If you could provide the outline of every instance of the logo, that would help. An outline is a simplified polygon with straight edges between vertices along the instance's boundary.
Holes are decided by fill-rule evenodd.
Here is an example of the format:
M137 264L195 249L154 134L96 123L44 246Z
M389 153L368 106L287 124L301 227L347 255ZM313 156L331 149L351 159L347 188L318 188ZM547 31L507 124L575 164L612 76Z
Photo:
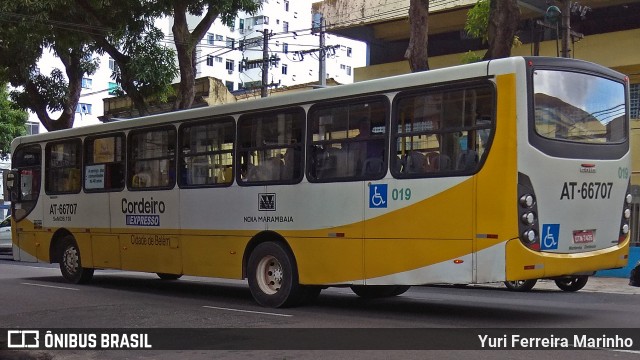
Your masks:
M258 206L258 210L261 211L276 211L276 194L274 193L259 193L258 196L259 203Z
M40 343L39 341L40 335L38 330L8 330L7 335L8 342L7 343L7 348L21 349L28 348L38 348Z
M387 208L387 204L388 184L371 184L369 188L369 208Z
M542 229L541 240L542 238L540 249L543 250L558 250L558 244L560 224L543 224Z

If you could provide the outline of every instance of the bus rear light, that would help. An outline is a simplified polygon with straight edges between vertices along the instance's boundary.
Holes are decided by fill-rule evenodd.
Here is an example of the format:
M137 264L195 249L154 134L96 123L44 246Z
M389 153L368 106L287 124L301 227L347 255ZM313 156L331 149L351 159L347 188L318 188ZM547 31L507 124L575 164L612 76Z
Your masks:
M529 208L533 206L535 201L534 197L531 195L527 194L520 197L520 204L522 207Z
M524 214L523 214L521 218L522 222L526 225L533 225L535 222L535 216L532 212L528 212Z
M457 259L453 261L455 265L456 264L462 264L464 261L465 260Z
M618 244L623 243L627 238L630 231L630 225L629 221L632 215L631 206L633 199L633 197L630 192L630 184L629 182L623 204L622 217L621 215L620 231L619 235Z
M522 173L518 173L518 215L520 220L518 229L520 236L520 241L527 247L533 250L539 250L540 246L538 218L537 203L535 193L529 177Z
M632 203L633 197L630 193L627 193L625 197L625 202L630 205Z
M628 209L625 209L623 213L623 217L626 219L629 219L631 216L631 210L627 208Z

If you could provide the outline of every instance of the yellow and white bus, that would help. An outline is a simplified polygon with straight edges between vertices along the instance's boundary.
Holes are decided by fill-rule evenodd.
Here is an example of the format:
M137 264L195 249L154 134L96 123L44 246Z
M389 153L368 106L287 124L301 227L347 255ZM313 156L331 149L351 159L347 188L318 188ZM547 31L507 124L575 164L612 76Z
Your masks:
M570 59L519 57L484 62L245 102L196 109L18 138L12 143L12 171L7 182L12 202L14 260L59 263L64 278L75 283L90 281L94 269L119 269L156 273L163 279L178 279L181 274L247 280L254 299L263 306L290 306L314 299L325 286L349 286L362 297L395 296L415 285L435 283L481 283L546 278L578 279L597 270L624 266L628 258L630 202L629 183L630 163L627 77L598 65Z

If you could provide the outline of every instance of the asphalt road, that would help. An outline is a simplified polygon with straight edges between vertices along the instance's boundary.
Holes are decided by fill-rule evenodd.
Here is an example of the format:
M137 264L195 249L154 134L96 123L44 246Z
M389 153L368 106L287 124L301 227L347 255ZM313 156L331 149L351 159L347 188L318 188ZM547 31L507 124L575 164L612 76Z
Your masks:
M448 286L415 287L401 296L392 299L364 300L357 297L347 288L333 288L324 290L316 302L307 306L289 309L266 309L254 304L245 282L188 277L175 281L162 281L153 274L113 271L97 271L92 283L85 285L69 284L62 279L56 265L19 263L0 259L0 329L61 328L130 329L134 328L261 329L267 337L288 336L292 339L310 329L356 329L357 336L367 335L367 329L384 329L382 335L370 330L371 336L384 343L383 335L398 343L398 336L412 336L405 329L435 328L450 338L458 332L463 340L464 329L513 329L539 328L546 329L603 329L640 328L640 308L637 295L614 292L586 292L569 293L545 288L526 293L511 292L499 286L478 286L463 288ZM0 359L237 359L248 358L271 359L391 359L395 358L412 359L556 359L562 356L564 360L583 359L637 359L640 351L596 350L503 350L497 351L425 350L330 350L340 341L341 331L317 332L327 340L327 350L268 350L254 351L246 349L220 350L179 350L173 351L141 350L131 351L120 350L98 351L85 350L29 351L22 350L0 353ZM634 340L640 342L640 334Z

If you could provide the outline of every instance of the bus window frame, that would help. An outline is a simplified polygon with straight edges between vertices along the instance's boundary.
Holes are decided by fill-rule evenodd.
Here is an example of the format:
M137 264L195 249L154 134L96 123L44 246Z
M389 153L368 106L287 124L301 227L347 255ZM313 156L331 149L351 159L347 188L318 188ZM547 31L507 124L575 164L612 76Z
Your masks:
M399 179L432 178L462 176L470 176L476 174L482 169L491 150L496 130L498 120L497 115L497 105L499 93L495 82L488 78L484 77L482 78L437 84L432 84L421 87L399 92L393 99L393 110L391 116L390 153L389 157L394 156L394 161L390 161L390 170L393 177ZM473 126L448 129L443 129L435 131L429 131L413 132L414 135L449 134L455 132L484 130L489 129L491 132L488 138L483 156L479 156L477 164L473 169L464 169L460 170L453 168L451 170L413 173L407 173L399 170L395 163L399 149L397 149L397 141L404 133L399 132L399 111L398 102L407 97L465 90L472 89L486 89L490 90L492 96L491 113L490 112L491 123L491 127L481 127L474 124ZM455 162L455 159L450 159L451 162Z
M82 138L68 138L47 142L45 147L44 162L44 170L45 174L44 179L45 184L44 185L45 194L50 195L56 195L77 194L82 192L84 187L83 175L84 155L83 151L84 151ZM79 166L79 174L80 178L79 181L80 185L78 191L51 191L48 189L49 181L49 171L51 168L50 163L50 150L52 146L59 144L63 144L65 143L76 143L79 160L78 164ZM72 168L69 166L61 166L56 168Z
M238 185L243 187L271 185L292 185L300 183L303 180L305 172L305 147L307 127L307 113L303 106L289 106L287 107L279 107L266 110L242 113L238 118L236 122L235 157L234 156L235 166L235 178ZM244 151L250 151L274 149L282 149L284 148L297 148L302 151L300 163L301 169L299 176L288 180L274 180L254 181L244 180L242 175L241 154ZM243 147L240 139L243 122L256 117L278 114L279 113L296 114L301 116L301 143L291 144L282 144L257 147Z
M107 133L88 136L84 139L83 144L83 188L85 193L119 192L123 191L126 187L127 175L127 135L123 132L115 132L113 133ZM122 148L123 156L122 162L123 166L123 183L122 187L114 187L107 189L87 189L84 183L84 180L86 176L86 167L91 165L112 164L118 163L118 161L103 163L89 163L87 155L89 141L92 145L96 139L110 138L108 137L121 137L123 144Z
M376 181L384 178L389 172L389 153L390 147L389 143L390 135L390 127L391 104L386 94L392 91L382 94L366 94L355 97L331 99L314 103L309 109L307 113L307 135L306 158L305 156L306 167L305 176L310 183L327 183L344 182L367 181ZM310 173L313 153L313 146L317 144L326 144L337 143L338 141L325 140L313 142L312 123L312 114L316 111L337 107L374 102L380 102L384 109L384 118L385 124L383 162L382 167L383 171L379 173L367 174L362 175L362 173L355 176L333 177L324 179L315 177ZM365 142L357 140L353 137L344 139L343 144L348 144L360 142Z
M229 187L232 186L236 178L235 170L236 166L236 160L237 138L238 135L236 123L236 119L231 115L225 115L219 116L198 119L182 122L177 129L178 145L176 171L176 179L178 187L182 189L211 188ZM224 123L226 122L231 123L233 130L233 148L229 151L226 150L222 151L212 151L197 153L196 155L190 154L190 156L194 156L231 153L232 161L231 181L222 183L204 184L200 184L190 185L182 182L181 169L185 162L185 157L182 153L183 145L184 143L182 138L183 130L188 127L200 126L215 123Z
M152 132L162 130L173 131L174 135L174 146L177 147L178 141L177 136L178 132L176 126L173 124L163 124L132 129L127 133L126 144L126 176L125 180L127 189L130 191L149 191L170 190L174 189L176 185L177 163L177 148L174 147L173 156L169 157L154 157L134 160L132 157L133 150L132 148L133 144L132 137L139 133ZM132 185L134 175L131 167L134 162L140 161L161 160L169 160L173 159L173 169L174 175L168 185L164 186L140 187L135 187Z
M586 157L596 160L612 160L619 159L630 151L630 130L629 97L629 84L622 75L613 70L604 68L592 63L581 61L570 61L571 67L567 66L567 59L559 58L530 58L525 58L526 65L527 115L527 128L529 144L549 156L572 159L582 159ZM584 143L547 138L537 133L535 121L534 82L534 74L536 70L567 71L599 77L620 83L624 86L625 96L625 119L626 123L625 130L626 140L618 143Z

